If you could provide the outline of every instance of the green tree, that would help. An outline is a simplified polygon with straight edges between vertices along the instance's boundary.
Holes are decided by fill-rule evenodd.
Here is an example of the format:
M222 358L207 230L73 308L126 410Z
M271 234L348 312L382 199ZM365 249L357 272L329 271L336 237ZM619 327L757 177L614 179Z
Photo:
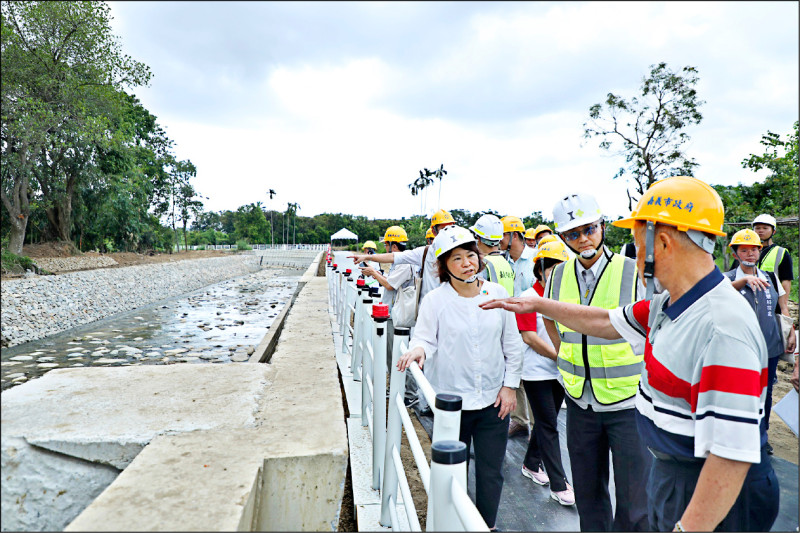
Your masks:
M609 92L604 102L590 106L589 121L584 124L584 139L600 138L599 148L624 157L627 167L621 167L613 178L627 177L632 183L634 191L628 190L628 208L632 209L633 205L656 180L675 175L693 175L693 168L699 164L684 154L683 146L690 138L684 129L693 124L699 124L703 117L699 110L704 101L698 99L695 87L699 78L696 67L686 66L676 73L669 69L663 61L657 65L651 65L650 75L642 80L640 95L627 99Z
M250 243L266 243L269 238L269 227L268 222L261 207L261 202L257 202L248 205L239 207L234 217L235 236L237 240L243 239Z
M46 185L39 190L44 196L49 219L61 237L69 237L71 206L77 179L89 166L92 143L99 142L107 130L107 117L119 103L122 87L147 84L150 78L149 68L121 53L121 45L111 32L109 8L104 2L41 2L37 1L15 2L5 1L0 4L2 19L2 72L0 76L2 99L2 202L11 220L9 250L20 254L30 212L30 198L34 191L30 181L35 177L46 178Z
M779 134L768 131L759 142L765 147L763 154L751 154L742 161L742 166L755 171L770 171L763 181L748 186L740 184L732 186L714 185L724 203L726 224L723 229L730 235L741 228L741 225L731 226L726 223L750 223L758 214L767 213L779 219L783 217L798 216L798 205L800 193L798 178L798 127L800 122L795 121L792 130L783 140ZM773 239L779 245L789 250L796 258L798 247L798 225L779 225ZM723 258L723 265L726 269L732 260L729 248L725 245L716 253Z

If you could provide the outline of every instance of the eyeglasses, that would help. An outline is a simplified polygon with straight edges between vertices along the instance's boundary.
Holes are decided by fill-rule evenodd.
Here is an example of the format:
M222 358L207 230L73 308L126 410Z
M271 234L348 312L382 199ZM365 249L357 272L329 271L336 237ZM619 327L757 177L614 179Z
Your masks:
M573 241L578 239L582 234L588 237L592 235L596 232L599 227L600 223L596 223L587 227L582 230L577 230L568 232L561 235L567 241Z

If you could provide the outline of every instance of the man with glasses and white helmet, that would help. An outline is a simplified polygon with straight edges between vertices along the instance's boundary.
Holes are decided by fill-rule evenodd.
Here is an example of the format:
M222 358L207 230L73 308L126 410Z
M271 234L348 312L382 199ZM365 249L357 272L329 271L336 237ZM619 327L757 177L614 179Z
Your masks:
M648 528L647 505L645 489L651 458L639 437L635 419L635 398L644 351L635 349L622 338L611 341L581 334L551 319L543 312L545 327L558 353L557 364L562 384L566 390L568 447L572 469L576 503L582 531L642 531ZM636 261L613 253L604 243L605 226L602 212L594 197L587 193L564 195L553 208L554 228L566 245L577 256L556 266L547 283L544 295L554 300L607 309L623 306L641 299L645 290L638 279ZM616 511L613 515L609 493L609 450L611 451L616 492Z

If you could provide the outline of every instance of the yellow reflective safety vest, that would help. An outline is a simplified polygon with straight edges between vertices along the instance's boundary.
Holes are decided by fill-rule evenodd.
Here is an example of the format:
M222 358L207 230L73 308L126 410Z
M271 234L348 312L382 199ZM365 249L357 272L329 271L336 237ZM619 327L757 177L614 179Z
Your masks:
M502 255L486 255L484 259L486 266L489 281L499 284L505 288L511 297L514 293L514 272L509 262Z
M760 269L764 271L770 271L774 273L777 279L778 275L778 268L786 252L786 249L779 246L775 245L758 261L757 266Z
M610 340L584 335L566 327L562 324L555 323L561 340L557 363L567 393L574 398L581 398L585 383L589 380L594 396L599 403L607 405L625 400L635 395L642 370L643 354L635 354L630 344L623 339ZM588 305L611 310L634 302L637 282L637 269L635 261L614 253L598 277L593 293L589 296ZM556 266L553 271L549 298L563 302L581 304L577 274L576 257Z

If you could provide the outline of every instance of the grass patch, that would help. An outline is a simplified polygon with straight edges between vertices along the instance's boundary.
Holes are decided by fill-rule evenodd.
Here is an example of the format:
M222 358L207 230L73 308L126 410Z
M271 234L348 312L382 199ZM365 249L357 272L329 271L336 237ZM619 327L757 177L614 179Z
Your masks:
M24 274L27 270L31 270L35 272L39 270L33 260L27 256L23 256L12 253L8 250L2 249L0 252L0 262L2 266L2 270L3 274Z

